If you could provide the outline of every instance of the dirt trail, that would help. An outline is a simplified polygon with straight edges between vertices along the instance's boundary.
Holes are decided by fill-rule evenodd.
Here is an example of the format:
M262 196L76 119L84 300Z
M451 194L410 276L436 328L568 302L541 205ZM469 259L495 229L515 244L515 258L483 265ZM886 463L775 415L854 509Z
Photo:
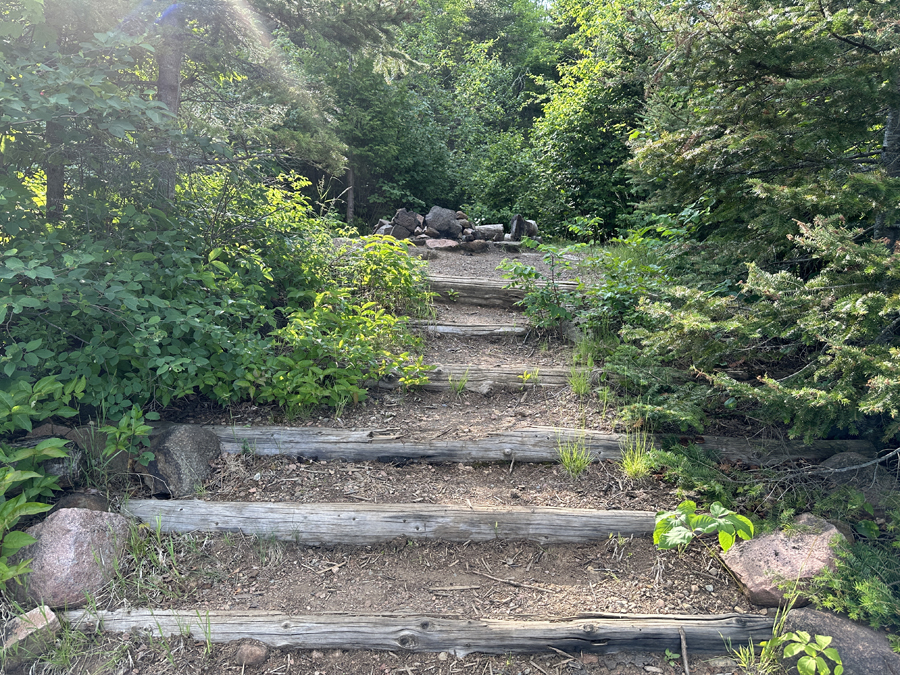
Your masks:
M713 558L699 546L683 553L657 551L649 540L615 537L594 544L541 546L525 542L497 541L479 544L397 541L378 546L313 548L243 536L194 533L178 536L171 554L180 575L155 570L147 561L133 562L127 572L145 581L97 599L99 608L143 607L197 610L272 610L291 614L407 612L470 618L536 619L602 612L637 614L711 614L756 612ZM655 477L633 482L612 463L595 464L574 480L557 465L452 465L321 462L243 454L223 456L197 499L217 501L391 503L564 506L575 508L656 510L673 507L682 497ZM118 672L139 675L183 672L328 675L368 675L395 673L414 675L521 675L682 673L681 663L658 654L547 654L494 656L360 651L271 649L262 665L242 666L235 661L236 644L207 646L189 639L174 640L171 658L160 658L147 637L99 638L124 650ZM337 416L289 420L295 426L389 429L407 440L477 438L495 431L543 425L612 430L612 419L597 401L585 402L567 389L500 392L486 396L473 392L373 392L368 401ZM554 335L530 331L526 336L480 337L439 336L422 332L427 362L491 367L502 365L531 369L572 364L572 346ZM433 274L499 279L500 252L470 256L446 252L428 263ZM434 322L528 324L519 312L450 304L436 306ZM731 659L702 657L690 660L694 675L715 675L740 672ZM250 405L234 409L229 424L266 423L267 411ZM180 421L211 422L201 409L186 412ZM539 253L520 253L519 259L543 268Z

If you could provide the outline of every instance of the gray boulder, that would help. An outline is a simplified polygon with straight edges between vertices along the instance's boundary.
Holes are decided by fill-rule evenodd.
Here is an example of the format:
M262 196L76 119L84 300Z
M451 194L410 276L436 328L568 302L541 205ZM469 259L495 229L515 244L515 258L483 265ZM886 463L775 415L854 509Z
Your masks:
M434 206L425 217L425 226L432 228L444 236L455 238L460 234L463 228L458 223L455 212L438 206Z
M172 424L159 426L151 435L150 451L154 454L154 458L147 467L145 481L154 495L166 494L176 498L193 495L210 473L210 462L221 454L220 442L213 432L196 425Z
M883 634L836 615L807 608L793 609L788 615L785 624L785 630L791 632L801 630L809 633L811 637L816 635L829 636L833 638L830 646L835 648L839 653L846 675L900 675L900 656L892 651L889 643ZM784 662L790 673L796 673L796 663L799 657L795 657ZM834 665L826 660L829 666Z
M421 215L403 208L397 210L390 222L394 227L403 229L411 234L413 234L419 226Z
M461 250L467 251L473 253L480 253L486 251L490 247L489 243L483 240L474 240L461 243L460 246Z
M379 225L373 234L380 235L393 235L393 228L387 221L379 221Z
M536 221L532 220L525 220L525 236L532 238L537 236L539 231Z
M109 580L124 549L128 534L128 520L121 515L86 509L66 508L49 515L44 521L25 531L38 541L21 549L12 557L16 561L32 559L31 571L22 586L12 585L19 601L29 604L44 604L52 608L82 607L89 597L98 594Z
M833 569L836 562L836 556L832 544L843 539L843 535L829 522L808 513L798 516L790 532L776 532L765 534L748 541L740 541L722 556L722 560L742 587L751 603L766 607L775 607L785 604L784 594L777 586L784 582L792 582L797 579L808 580L827 567Z

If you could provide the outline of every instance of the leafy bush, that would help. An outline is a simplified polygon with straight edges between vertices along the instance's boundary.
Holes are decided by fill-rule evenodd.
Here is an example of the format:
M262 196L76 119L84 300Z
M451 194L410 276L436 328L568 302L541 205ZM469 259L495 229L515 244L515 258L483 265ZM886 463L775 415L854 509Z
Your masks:
M536 326L546 328L558 327L561 322L572 320L577 307L581 306L580 293L561 290L558 284L562 270L571 268L571 262L565 256L583 248L583 244L562 248L546 244L540 244L526 237L523 242L524 247L536 249L543 254L543 261L549 266L550 272L549 278L545 278L537 269L518 260L507 258L502 261L498 269L504 270L504 277L511 282L505 288L519 288L525 291L524 299L518 302L523 308L525 313Z
M0 341L0 369L14 382L30 383L49 375L64 385L84 381L82 403L103 409L113 421L132 408L154 402L161 405L196 391L226 405L247 396L288 406L335 402L362 396L362 382L393 370L415 382L417 366L406 367L402 347L412 340L396 319L366 298L373 297L395 310L404 303L423 306L427 300L419 267L400 246L386 241L369 242L347 262L340 258L326 232L293 202L286 207L282 189L268 188L272 211L295 211L296 220L262 224L242 241L232 229L219 229L214 242L226 244L208 251L203 237L191 237L192 225L180 220L181 230L158 210L140 213L128 208L119 213L119 228L131 227L127 239L98 241L70 235L66 230L34 230L26 236L8 239L0 256L0 320L8 327ZM388 281L377 280L373 269L381 264L395 283L388 296Z
M24 546L34 543L34 538L22 532L13 531L21 517L41 513L51 509L50 505L36 500L50 497L58 488L56 476L46 476L41 466L45 460L66 457L65 440L52 438L42 441L34 447L11 448L0 441L0 557L0 586L30 571L28 559L10 567L7 563L10 556ZM0 438L24 431L31 431L35 421L41 421L51 416L69 417L77 412L66 404L81 396L85 383L83 379L70 381L66 386L49 375L32 384L21 380L7 380L0 390ZM32 344L31 354L38 348Z

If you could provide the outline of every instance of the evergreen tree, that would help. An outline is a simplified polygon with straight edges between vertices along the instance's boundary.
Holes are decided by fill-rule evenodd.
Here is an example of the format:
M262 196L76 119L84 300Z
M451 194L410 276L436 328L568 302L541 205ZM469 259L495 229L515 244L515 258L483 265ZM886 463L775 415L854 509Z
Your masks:
M793 218L808 221L815 215L841 214L853 220L882 221L897 201L900 148L898 126L900 101L897 17L900 13L898 0L856 2L763 0L708 3L686 0L671 5L644 24L647 31L656 31L666 53L647 82L649 89L644 128L635 143L635 159L631 165L643 185L653 193L649 208L665 211L678 210L691 203L710 212L710 228L754 225L779 239L794 229Z

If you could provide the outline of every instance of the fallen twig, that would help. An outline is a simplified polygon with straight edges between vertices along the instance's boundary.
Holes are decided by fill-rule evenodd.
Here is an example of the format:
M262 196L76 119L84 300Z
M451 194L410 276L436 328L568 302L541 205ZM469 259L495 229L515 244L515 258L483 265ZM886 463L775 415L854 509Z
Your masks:
M690 675L690 671L689 667L687 649L686 640L686 636L683 627L679 627L679 632L681 644L682 657L685 675Z
M498 582L507 584L516 587L531 589L547 593L556 593L556 590L548 589L532 585L513 581L513 580L499 578L475 570L471 570L472 573L485 577Z

